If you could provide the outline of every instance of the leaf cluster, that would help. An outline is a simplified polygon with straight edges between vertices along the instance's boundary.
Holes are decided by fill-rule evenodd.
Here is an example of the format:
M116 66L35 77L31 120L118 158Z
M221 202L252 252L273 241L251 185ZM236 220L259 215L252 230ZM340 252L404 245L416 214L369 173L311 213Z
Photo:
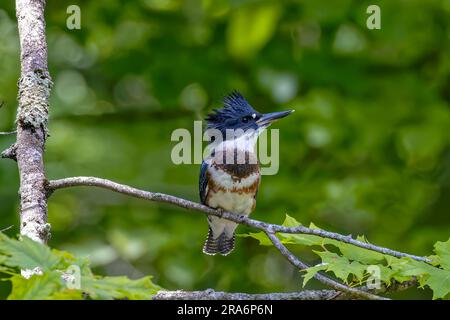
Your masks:
M414 260L408 257L398 258L345 243L332 239L324 238L315 235L299 234L289 234L281 233L277 235L284 244L311 247L312 251L320 258L321 263L303 270L304 274L303 286L320 271L331 273L338 279L351 286L358 286L371 284L377 280L388 288L395 282L401 282L417 280L420 288L427 286L433 291L433 299L450 299L450 239L445 242L437 242L434 246L435 255L429 256L432 262L428 263ZM263 232L243 234L243 236L255 238L262 245L272 245L272 243ZM290 227L301 226L300 222L287 215L283 225ZM364 236L358 236L357 241L368 242ZM313 229L319 228L311 223L309 227Z
M8 275L1 280L12 282L12 290L7 299L35 299L39 300L48 299L131 299L149 299L161 289L151 281L151 275L139 279L133 280L124 276L114 277L105 277L94 275L90 268L88 259L75 257L70 253L49 248L26 237L19 241L0 233L0 272ZM31 278L23 276L28 273L32 274Z

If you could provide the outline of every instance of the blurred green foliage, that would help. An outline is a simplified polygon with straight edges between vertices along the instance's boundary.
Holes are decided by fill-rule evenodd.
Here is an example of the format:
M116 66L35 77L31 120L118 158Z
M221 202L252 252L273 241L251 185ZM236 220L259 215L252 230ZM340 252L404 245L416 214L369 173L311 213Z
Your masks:
M435 242L448 240L450 225L450 108L450 4L449 0L314 1L138 0L134 1L48 1L46 13L50 71L55 83L51 101L50 137L45 155L48 179L82 175L100 176L149 190L164 192L197 201L198 165L174 165L170 158L172 131L177 128L193 129L193 120L202 119L211 108L219 106L223 95L235 88L243 92L253 106L262 113L292 108L298 112L275 125L280 129L280 170L277 175L263 177L254 218L279 224L287 213L306 225L312 221L322 228L346 234L364 234L372 243L416 254L430 254ZM201 249L207 230L205 217L170 206L153 204L105 191L81 188L56 192L49 201L49 220L52 225L51 246L89 257L97 273L135 278L150 274L156 283L168 289L202 289L210 287L220 290L258 292L297 290L301 287L302 278L275 250L260 246L251 238L239 238L235 252L227 257L203 256ZM0 111L0 131L12 129L14 123L19 66L19 48L13 1L3 1L0 7L0 99L7 103ZM17 166L11 161L1 161L0 166L0 228L15 225L7 234L18 234L17 198L18 182ZM375 3L381 7L381 30L366 29L366 6ZM77 3L81 9L81 30L68 30L66 7ZM431 298L431 292L410 290L397 297ZM310 263L319 260L306 248L295 251ZM1 150L13 142L13 136L0 138ZM0 283L0 293L4 296L9 289L7 283ZM309 287L321 287L311 279ZM252 231L240 226L238 233Z

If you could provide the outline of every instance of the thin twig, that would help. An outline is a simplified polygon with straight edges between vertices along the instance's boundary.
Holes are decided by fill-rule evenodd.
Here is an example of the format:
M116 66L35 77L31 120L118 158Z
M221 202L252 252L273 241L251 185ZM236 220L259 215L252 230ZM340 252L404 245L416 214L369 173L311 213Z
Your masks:
M2 229L0 229L0 233L4 232L14 227L12 226L14 225L11 225Z
M276 233L274 232L300 234L308 234L336 240L370 250L400 258L404 257L408 257L417 261L430 262L428 258L409 254L397 251L356 240L351 237L319 229L313 229L302 226L292 227L287 227L268 223L248 218L248 217L238 215L231 212L216 210L204 205L170 195L145 191L121 184L105 179L94 177L73 177L49 181L48 186L49 193L59 189L78 186L95 186L142 199L158 202L173 204L186 209L191 209L211 215L217 216L241 224L256 228L265 232Z
M0 135L13 135L17 133L17 131L14 131L10 132L0 132Z
M6 158L11 159L15 161L17 161L17 146L18 145L14 144L12 145L2 152L0 153L0 157L2 158Z

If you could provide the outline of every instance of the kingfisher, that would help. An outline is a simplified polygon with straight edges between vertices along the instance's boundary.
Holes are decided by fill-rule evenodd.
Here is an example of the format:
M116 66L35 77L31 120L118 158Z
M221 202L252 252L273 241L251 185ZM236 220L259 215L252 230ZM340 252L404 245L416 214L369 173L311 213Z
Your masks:
M201 167L199 181L199 190L201 203L212 208L247 216L256 208L256 198L261 179L260 168L255 149L255 144L260 133L275 121L285 117L293 112L293 110L263 114L255 110L239 92L234 91L223 99L223 108L214 110L206 117L207 131L213 132L211 139L214 144L210 155L203 160ZM210 255L220 254L224 256L229 254L234 248L236 223L216 216L208 215L209 231L203 249L204 253Z

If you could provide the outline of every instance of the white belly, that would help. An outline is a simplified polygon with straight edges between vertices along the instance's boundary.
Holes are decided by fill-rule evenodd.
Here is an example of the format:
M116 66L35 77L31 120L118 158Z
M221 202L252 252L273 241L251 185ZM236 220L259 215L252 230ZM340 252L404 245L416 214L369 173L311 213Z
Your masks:
M224 210L243 215L249 215L253 208L255 200L253 196L249 194L243 193L242 194L219 190L218 192L211 191L208 197L208 206L215 208L221 208Z
M248 216L254 207L255 200L253 196L245 193L241 194L220 191L216 193L212 191L208 198L208 206L216 208L221 208L224 210L243 215ZM231 221L214 216L209 216L208 219L209 224L212 230L213 237L216 238L220 236L224 231L229 238L233 236L234 232L238 225Z

